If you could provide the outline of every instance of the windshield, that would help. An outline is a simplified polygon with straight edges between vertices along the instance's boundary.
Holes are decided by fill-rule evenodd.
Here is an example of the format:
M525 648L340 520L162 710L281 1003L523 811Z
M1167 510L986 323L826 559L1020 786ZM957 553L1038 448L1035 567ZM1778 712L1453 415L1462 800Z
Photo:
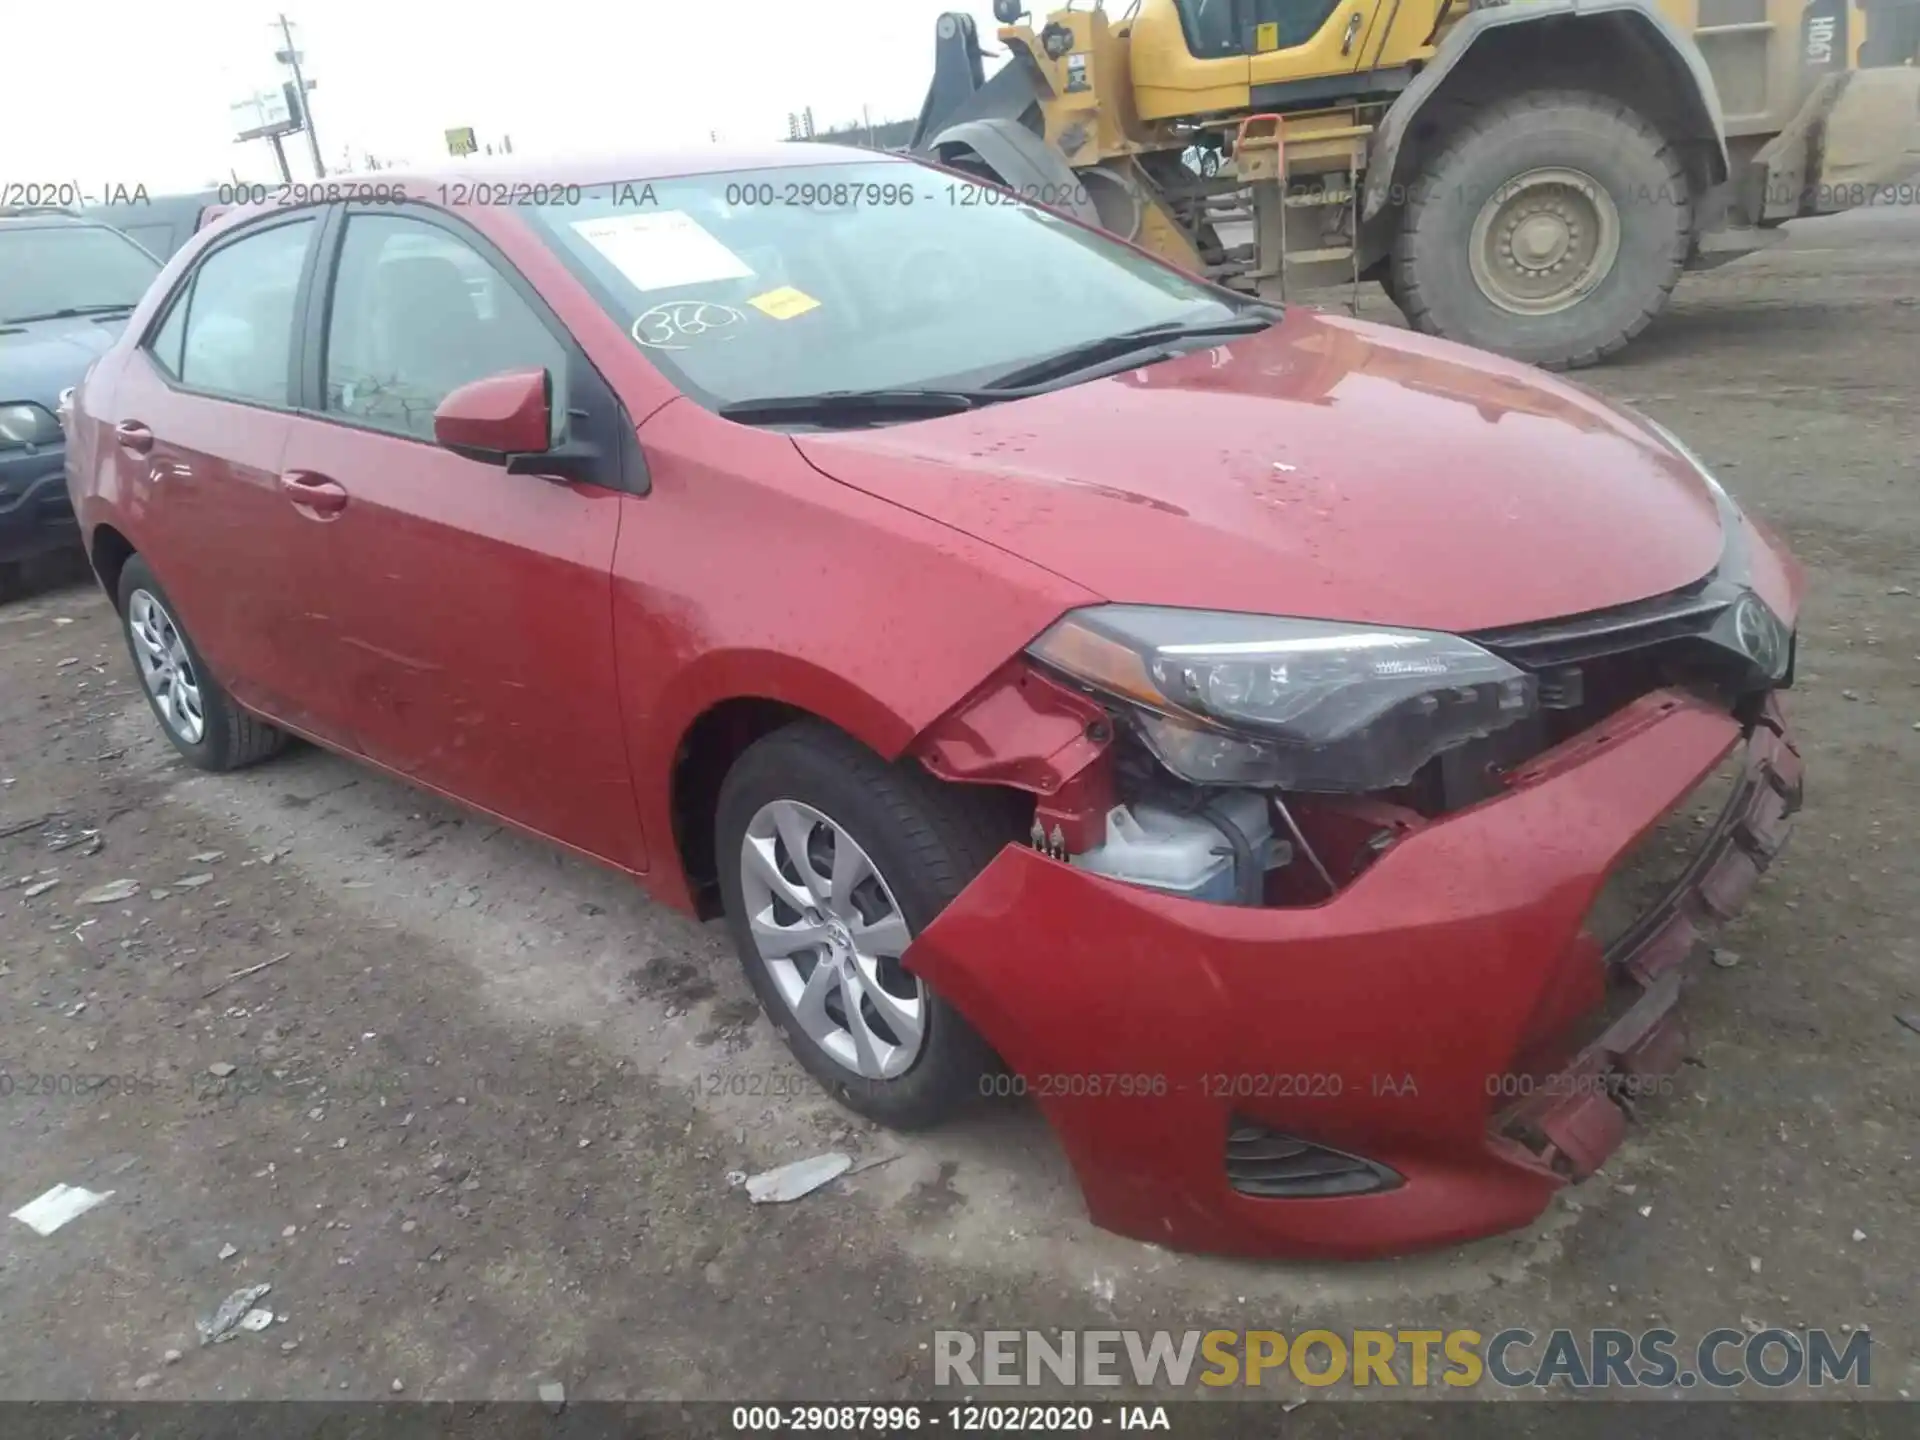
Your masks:
M526 212L654 362L691 397L710 407L767 397L979 383L1063 348L1149 326L1220 321L1236 314L1234 298L1041 208L1020 202L993 187L918 165L876 160L596 186Z
M63 225L59 226L0 227L0 322L14 322L76 310L135 307L162 267L134 242L111 229L97 226Z

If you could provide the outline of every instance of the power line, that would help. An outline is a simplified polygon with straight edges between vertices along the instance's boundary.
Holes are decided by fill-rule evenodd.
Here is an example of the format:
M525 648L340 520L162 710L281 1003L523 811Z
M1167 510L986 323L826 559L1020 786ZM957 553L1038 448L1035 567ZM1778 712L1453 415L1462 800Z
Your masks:
M294 47L291 24L282 12L277 21L285 47L276 54L276 59L290 67L294 78L294 92L299 104L299 117L307 137L310 156L317 178L325 178L326 172L312 119L309 93L314 84L304 79L300 66L300 52Z

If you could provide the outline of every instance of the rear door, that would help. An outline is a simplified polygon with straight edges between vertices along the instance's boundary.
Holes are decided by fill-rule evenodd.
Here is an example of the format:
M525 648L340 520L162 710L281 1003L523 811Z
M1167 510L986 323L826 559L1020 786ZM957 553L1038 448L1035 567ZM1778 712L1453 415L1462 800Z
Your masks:
M315 526L286 502L279 477L298 380L295 331L318 246L322 214L311 211L278 217L238 232L197 259L131 357L112 398L116 462L136 541L219 681L244 704L333 739L316 699L315 645L324 637L310 584L316 577Z
M330 690L348 707L366 754L394 769L604 859L638 870L643 863L614 673L610 569L623 509L621 431L633 434L610 390L529 284L479 235L456 219L422 207L350 208L310 307L310 413L294 421L283 465L291 479L337 497L327 527ZM452 389L492 374L542 367L553 377L556 440L592 433L608 461L597 482L522 475L442 449L433 439L433 411Z

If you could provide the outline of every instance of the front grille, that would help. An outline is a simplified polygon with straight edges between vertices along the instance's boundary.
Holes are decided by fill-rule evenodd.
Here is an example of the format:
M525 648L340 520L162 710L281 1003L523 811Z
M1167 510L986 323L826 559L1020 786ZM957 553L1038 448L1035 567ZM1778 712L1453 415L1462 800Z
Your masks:
M1543 720L1537 750L1560 743L1595 726L1651 692L1666 689L1682 690L1750 724L1768 692L1791 686L1793 661L1790 641L1786 672L1777 680L1745 652L1737 634L1736 609L1746 591L1725 577L1710 576L1700 582L1662 596L1580 616L1480 632L1468 638L1538 678ZM1513 765L1511 756L1488 756L1504 771Z
M1397 1187L1402 1177L1383 1165L1286 1135L1236 1116L1230 1122L1226 1148L1226 1170L1231 1187L1240 1193L1265 1198L1298 1198L1358 1195Z
M1721 585L1704 583L1643 601L1564 619L1481 632L1469 638L1522 668L1535 672L1648 649L1674 641L1706 636L1735 599L1734 594Z

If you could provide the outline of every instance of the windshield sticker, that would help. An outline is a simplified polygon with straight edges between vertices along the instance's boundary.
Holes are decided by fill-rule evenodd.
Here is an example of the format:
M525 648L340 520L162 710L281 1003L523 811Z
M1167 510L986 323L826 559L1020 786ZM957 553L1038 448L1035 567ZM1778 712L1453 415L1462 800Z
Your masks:
M694 345L730 341L742 334L747 317L740 311L724 304L691 300L662 303L636 317L631 332L634 339L642 347L665 350L685 350Z
M794 318L820 307L821 302L797 288L789 286L783 286L750 299L748 303L774 319L783 320Z
M572 228L640 290L648 291L752 277L754 272L740 258L683 211L651 211L573 222Z

